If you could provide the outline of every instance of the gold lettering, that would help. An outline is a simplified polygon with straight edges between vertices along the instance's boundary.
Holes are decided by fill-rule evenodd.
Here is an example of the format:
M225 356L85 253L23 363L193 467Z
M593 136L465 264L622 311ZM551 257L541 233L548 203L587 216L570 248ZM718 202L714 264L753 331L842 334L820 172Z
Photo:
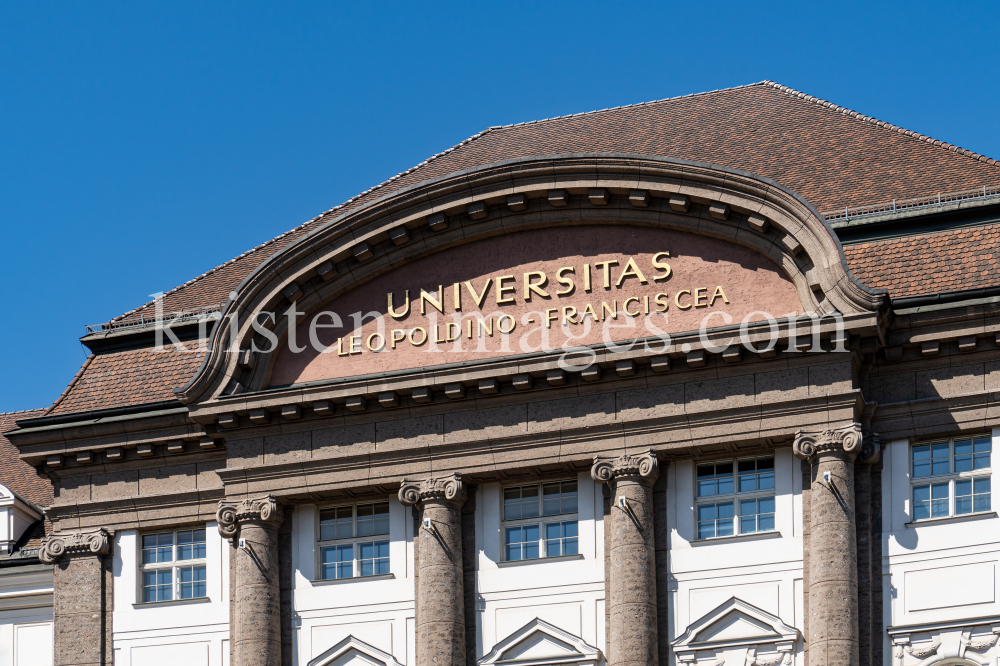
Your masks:
M512 285L506 288L502 283L506 280L515 280L515 276L511 275L502 276L497 279L497 292L496 301L497 305L507 304L511 304L515 302L514 297L505 298L503 293L508 292L514 293L516 288Z
M573 319L577 314L577 309L573 306L564 306L562 309L562 324L568 323L574 324L581 323L573 320Z
M649 296L645 294L644 299L644 314L648 315L650 314L649 305Z
M404 298L405 304L405 308L401 313L397 313L394 308L393 297L393 292L388 292L388 314L395 319L403 319L409 314L410 304L409 295L409 291L406 289Z
M503 334L509 334L515 329L516 325L516 320L509 315L504 314L498 317L497 324L498 331ZM503 328L503 322L506 317L510 321L510 325L509 329L505 330Z
M679 300L682 294L686 294L690 297L691 293L689 290L680 290L675 296L675 303L679 309L684 310L690 309L692 306L691 304L681 305L680 300Z
M460 333L460 329L459 325L453 322L449 322L445 324L445 328L446 338L445 342L449 342L454 341L458 337Z
M484 333L492 337L493 335L493 320L491 316L489 319L478 318L478 326L477 337L482 337ZM486 323L486 322L488 322L488 327Z
M600 321L600 319L597 315L593 308L592 304L588 303L585 308L580 315L582 323L586 316L590 316L596 321Z
M605 289L610 289L611 284L610 281L610 267L617 265L620 263L616 260L608 260L601 262L595 262L594 266L603 269L603 285Z
M385 340L383 335L377 332L375 332L368 336L366 341L366 345L370 351L377 352L381 351L385 345ZM377 346L373 346L372 341L374 337L378 337L379 343Z
M672 270L669 264L660 260L670 256L669 252L660 252L653 256L652 262L653 268L664 271L662 274L654 275L652 280L657 281L664 280L670 277Z
M584 264L584 289L587 293L592 291L591 280L591 269L590 264Z
M466 329L467 327L467 338L472 340L473 336L473 321L472 319L468 319Z
M547 283L547 278L544 272L535 271L524 273L523 277L524 289L524 299L526 303L531 300L532 291L543 298L549 298L549 294L542 289ZM532 283L532 278L540 278L540 281Z
M453 283L453 305L455 311L462 311L460 283Z
M442 344L446 342L439 334L439 329L436 324L433 329L435 339L435 343Z
M476 303L477 307L481 308L486 295L492 282L492 278L488 278L481 294L477 294L470 280L464 283L467 289Z
M606 303L602 302L602 320L606 320L609 313L611 314L611 318L616 320L618 312L617 309L617 300L613 301L614 309L609 308Z
M667 312L669 307L669 301L668 303L669 295L666 293L659 293L655 296L654 300L657 306L656 312Z
M353 355L362 353L361 345L362 337L363 336L357 335L350 337L350 346L349 353Z
M624 313L632 317L636 317L641 313L637 312L633 314L628 309L629 303L634 301L638 304L640 300L636 297L630 297L625 301L623 305L623 309Z
M695 288L695 308L708 307L707 298L707 288Z
M633 257L629 257L626 266L616 283L616 287L621 287L623 281L628 277L634 277L638 278L641 284L647 284L647 280L639 269L635 262Z
M714 305L714 301L718 298L723 298L725 305L730 303L725 294L721 286L717 286L710 301L709 306Z
M401 329L395 329L391 331L390 338L391 348L395 349L397 343L402 341L406 336L406 331ZM397 337L397 333L400 335Z
M417 327L410 330L408 336L411 344L416 347L420 346L426 342L428 338L426 330L421 327ZM422 338L419 343L414 341L415 334L418 330L422 334Z
M557 295L566 295L572 293L575 288L574 280L570 277L564 277L564 273L575 273L575 268L571 266L569 267L562 267L557 272L557 281L567 288L556 292Z
M342 346L343 338L337 338L337 356L346 356L350 355L350 351L344 352Z
M429 304L443 314L443 286L439 285L439 288L437 292L437 298L435 299L432 294L427 292L421 288L420 293L420 307L422 316L426 314L425 307L425 302Z
M546 309L546 328L551 328L551 322L558 319L558 309Z

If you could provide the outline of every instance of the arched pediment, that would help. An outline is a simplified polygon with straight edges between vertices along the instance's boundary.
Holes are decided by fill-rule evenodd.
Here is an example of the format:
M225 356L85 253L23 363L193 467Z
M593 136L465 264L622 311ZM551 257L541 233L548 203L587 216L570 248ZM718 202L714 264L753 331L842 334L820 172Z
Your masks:
M420 289L429 293L422 316L439 314L437 334L443 341L456 330L444 328L458 309L455 294L462 299L459 325L478 299L491 298L496 311L490 323L501 331L540 303L547 317L565 317L567 304L580 312L587 305L647 313L666 301L673 331L690 330L696 298L738 322L750 312L774 308L779 318L792 311L839 312L845 319L878 317L885 297L861 285L849 274L839 241L811 206L782 186L747 173L705 164L637 155L589 154L525 158L454 173L391 193L322 224L269 259L243 281L226 307L200 371L177 395L188 404L277 386L381 372L399 372L470 359L411 354L364 355L371 333L362 327L356 341L340 333L340 347L321 355L311 345L305 355L288 355L288 311L293 302L300 313L296 342L305 342L311 319L331 308L347 321L353 313L388 312L387 294L393 293L401 310L408 289L411 311L420 305ZM415 321L387 318L388 324L372 344L390 346L393 329L413 330ZM567 286L557 278L575 277L576 301L552 298ZM528 304L529 280L549 295ZM251 321L262 312L278 315L257 330ZM522 296L521 308L497 302L510 293ZM317 338L323 347L335 341L321 326ZM639 333L617 331L614 336L646 337L641 324ZM582 289L584 278L593 281L593 294ZM430 323L421 327L429 338L435 332ZM601 262L617 262L609 275ZM544 273L545 285L527 273ZM500 295L497 285L515 288ZM607 278L617 284L603 290ZM728 323L720 315L712 325Z

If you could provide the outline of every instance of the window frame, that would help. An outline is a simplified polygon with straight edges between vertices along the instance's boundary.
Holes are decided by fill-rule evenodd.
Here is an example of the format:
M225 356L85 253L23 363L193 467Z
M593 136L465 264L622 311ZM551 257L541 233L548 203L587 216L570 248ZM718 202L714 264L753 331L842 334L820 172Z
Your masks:
M908 448L907 472L910 481L907 500L909 504L909 518L912 523L918 524L954 518L988 514L995 511L992 501L992 469L993 439L991 433L979 433L925 441L911 442ZM914 472L914 453L917 447L931 446L948 443L948 472L917 477ZM916 510L915 489L919 486L929 486L929 501L933 513L933 485L948 483L948 514L943 516L930 515L925 518L916 518ZM955 472L956 463L955 442L968 441L973 442L972 460L975 460L975 440L987 440L990 447L989 454L990 466L982 468ZM968 496L973 503L973 511L965 513L957 513L956 508L957 500L956 481L970 480L973 494ZM990 508L976 512L974 498L975 479L990 478ZM933 454L928 460L933 460Z
M761 534L772 534L778 532L777 473L777 457L775 453L763 454L724 459L693 461L693 487L694 503L693 522L693 541L707 541L740 537L749 537ZM749 532L741 532L740 500L758 500L771 498L774 503L773 519L774 523L772 529ZM700 537L699 506L715 505L728 504L732 506L732 534ZM699 495L699 484L698 469L700 465L713 465L732 464L732 492L702 496ZM740 461L770 459L772 463L771 471L773 482L771 488L742 491L738 490L740 476L739 465ZM718 517L716 517L716 532L718 529ZM767 515L755 512L754 516ZM754 522L759 525L759 517ZM717 474L712 478L718 478Z
M500 563L542 562L553 559L582 557L580 546L580 480L576 478L555 478L529 482L501 484L499 493L500 511ZM538 525L538 543L539 556L530 558L508 559L506 534L507 529L532 525ZM535 486L538 491L538 516L506 520L505 503L505 491L515 488L521 488ZM544 516L544 485L556 483L576 483L576 511L571 513L562 513ZM577 553L554 555L547 555L546 541L546 525L572 523L576 523L576 537L560 537L559 541L576 538ZM560 551L564 550L564 545L560 543ZM560 487L560 497L563 492ZM532 543L523 541L517 543Z
M192 526L194 527L137 532L136 549L136 558L137 574L136 578L137 596L137 603L142 605L183 602L190 602L198 600L210 600L209 591L209 581L208 552L209 531L206 526ZM143 563L144 550L143 543L144 537L164 535L171 534L171 561ZM162 599L146 600L145 595L146 587L144 577L145 572L171 571L171 580L170 585L171 599ZM191 541L192 544L203 543L205 551L204 556L181 560L177 558L179 546L178 537L179 533L203 531L206 539L202 542ZM181 596L182 585L180 569L195 569L200 567L204 569L205 574L203 581L191 581L191 583L203 583L205 587L205 595L186 597Z
M388 497L347 503L335 503L317 507L315 522L315 582L342 582L375 579L392 576L392 505ZM323 578L322 552L324 548L347 545L352 545L352 575L348 577ZM352 536L322 540L322 512L350 507L352 514ZM383 533L361 536L357 536L358 514L358 507L369 505L373 506L385 504L387 508L386 518L388 522L387 530ZM389 554L386 558L377 557L376 560L387 559L388 571L384 573L374 573L366 576L361 574L361 560L360 543L380 543L385 541Z

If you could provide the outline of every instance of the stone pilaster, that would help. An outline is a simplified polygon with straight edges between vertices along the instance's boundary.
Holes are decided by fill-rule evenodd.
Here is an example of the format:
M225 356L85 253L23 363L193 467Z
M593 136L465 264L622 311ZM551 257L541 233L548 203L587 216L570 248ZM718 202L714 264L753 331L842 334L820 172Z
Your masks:
M420 514L415 542L418 553L416 560L416 666L466 666L466 650L464 580L462 542L462 508L467 494L459 473L444 478L430 478L420 481L403 480L398 497L404 505L416 506Z
M54 666L110 666L112 662L111 625L113 607L111 562L108 556L111 549L111 534L103 528L91 531L69 533L55 532L42 543L38 558L45 564L54 564Z
M612 492L610 512L605 518L605 530L610 536L610 576L608 582L610 629L608 656L608 666L652 666L659 663L653 486L659 475L658 462L654 452L650 450L642 454L621 456L617 458L595 458L591 473L594 481L610 484Z
M233 666L281 666L281 625L279 547L278 529L284 517L273 496L265 496L240 501L222 500L217 511L218 528L222 536L231 540L237 548L233 561L235 565L231 573L235 607L232 614L231 637L233 644Z
M808 590L808 666L835 664L846 666L859 666L859 628L857 551L855 507L855 461L862 449L862 433L859 425L853 424L842 428L817 432L798 432L794 442L795 456L810 462L811 474L809 511Z

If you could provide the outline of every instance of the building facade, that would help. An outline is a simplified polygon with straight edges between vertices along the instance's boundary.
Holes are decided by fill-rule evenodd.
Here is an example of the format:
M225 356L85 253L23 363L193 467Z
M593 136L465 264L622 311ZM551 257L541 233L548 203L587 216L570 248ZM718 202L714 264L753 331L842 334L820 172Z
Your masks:
M89 329L83 341L93 352L61 397L47 410L6 416L4 482L35 490L0 489L8 556L0 560L1 666L56 664L299 666L786 665L914 666L998 664L1000 524L991 498L992 468L1000 450L1000 163L765 81L738 88L485 131L117 319Z

